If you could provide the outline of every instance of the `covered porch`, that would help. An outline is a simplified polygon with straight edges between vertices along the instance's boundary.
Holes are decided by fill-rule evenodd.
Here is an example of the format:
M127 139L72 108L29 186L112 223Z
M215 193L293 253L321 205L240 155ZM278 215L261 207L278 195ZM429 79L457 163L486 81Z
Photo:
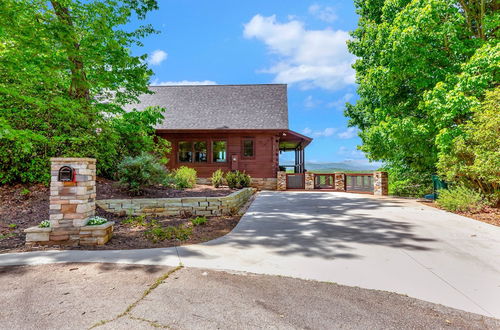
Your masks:
M305 163L305 148L311 143L312 139L306 136L296 132L289 130L288 131L282 132L279 141L279 153L281 154L285 152L294 152L294 160L293 164L285 163L284 164L280 163L279 168L280 171L285 171L290 173L294 173L301 174L306 172Z

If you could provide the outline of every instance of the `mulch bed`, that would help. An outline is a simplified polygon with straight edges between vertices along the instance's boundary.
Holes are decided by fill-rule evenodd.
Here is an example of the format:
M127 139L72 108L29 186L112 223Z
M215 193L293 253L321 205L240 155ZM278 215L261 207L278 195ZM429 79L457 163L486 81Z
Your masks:
M98 199L116 199L139 198L168 198L191 197L219 197L226 196L235 191L226 187L215 188L209 185L196 185L195 188L182 190L174 189L162 186L156 186L145 189L141 196L135 196L131 195L125 190L119 187L116 182L100 178L97 178L97 193Z
M49 188L43 185L24 185L20 184L13 186L0 186L0 253L26 251L30 250L25 246L25 235L23 230L29 227L38 225L41 221L49 219ZM115 221L114 236L105 246L93 247L78 247L74 249L132 249L166 247L199 243L222 236L230 232L239 221L240 216L210 217L206 224L193 227L193 233L187 241L181 242L174 240L167 240L154 243L144 237L144 232L147 228L134 227L130 225L121 223L128 218L107 212L96 206L96 215L102 216L111 221ZM136 198L155 198L215 196L225 196L235 191L228 188L214 188L210 186L199 185L192 189L180 190L159 187L148 189L147 194ZM128 195L119 188L111 181L98 179L97 190L98 199L119 198L135 198ZM163 226L186 224L191 225L190 218L184 218L168 216L162 217L150 217L146 220L156 219Z
M500 226L500 208L487 207L480 212L473 213L469 212L453 212L459 215L483 222L496 226ZM421 201L422 204L436 208L444 210L438 206L435 202L431 201Z

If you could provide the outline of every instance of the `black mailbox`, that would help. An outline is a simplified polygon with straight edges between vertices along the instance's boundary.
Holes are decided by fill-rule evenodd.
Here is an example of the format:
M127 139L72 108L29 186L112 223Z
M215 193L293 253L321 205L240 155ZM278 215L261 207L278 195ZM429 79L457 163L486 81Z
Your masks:
M66 182L70 182L75 181L75 172L73 168L69 166L64 166L59 169L58 177L58 181Z

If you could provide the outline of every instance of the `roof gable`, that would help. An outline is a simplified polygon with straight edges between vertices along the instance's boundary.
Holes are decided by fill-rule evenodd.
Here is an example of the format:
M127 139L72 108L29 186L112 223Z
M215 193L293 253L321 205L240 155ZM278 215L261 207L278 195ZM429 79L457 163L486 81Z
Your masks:
M164 113L165 120L155 128L160 129L288 129L287 85L282 84L264 84L260 85L211 85L189 86L151 86L150 89L155 93L141 95L139 104L127 105L126 110L136 109L141 110L149 106L160 106L166 109Z

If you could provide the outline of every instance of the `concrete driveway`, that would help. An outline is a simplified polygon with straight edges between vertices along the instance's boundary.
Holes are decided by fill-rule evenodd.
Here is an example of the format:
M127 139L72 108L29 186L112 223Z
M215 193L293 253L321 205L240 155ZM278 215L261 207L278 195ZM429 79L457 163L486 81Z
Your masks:
M55 251L0 255L0 265L53 263L51 262L110 262L165 265L175 266L181 262L184 266L290 276L305 279L335 282L341 284L401 293L420 299L500 319L500 228L425 206L410 200L377 197L364 195L330 192L261 192L233 232L221 238L202 244L176 248L121 251Z

